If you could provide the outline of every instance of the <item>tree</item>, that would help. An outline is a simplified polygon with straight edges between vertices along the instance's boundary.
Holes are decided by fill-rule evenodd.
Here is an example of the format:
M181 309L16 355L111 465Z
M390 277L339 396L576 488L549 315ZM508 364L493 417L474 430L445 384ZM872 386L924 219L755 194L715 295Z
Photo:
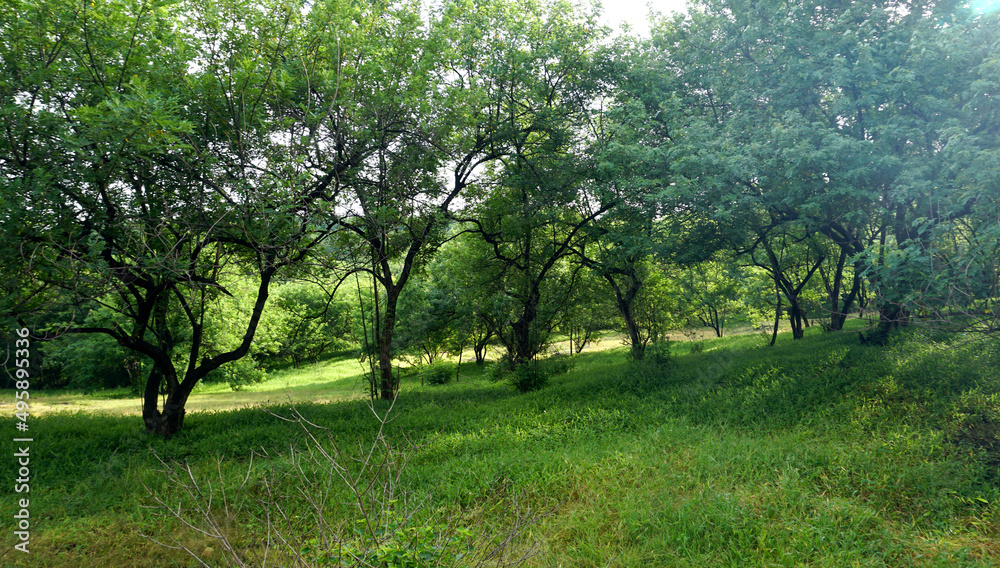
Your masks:
M600 332L616 328L615 315L615 305L608 296L604 288L605 283L599 275L589 270L584 270L577 273L573 287L569 290L571 295L563 306L558 318L557 327L561 332L568 336L570 353L579 353L592 341L599 337Z
M351 302L325 287L323 282L290 282L277 286L273 303L264 317L265 329L270 328L269 334L273 347L262 354L262 359L291 360L293 366L298 367L305 361L317 362L321 356L333 349L342 349L350 345L350 339L356 315Z
M292 149L301 139L288 137L280 118L288 107L284 83L295 53L297 12L279 5L234 2L153 7L128 1L95 6L55 1L29 6L4 37L3 121L7 127L0 146L7 257L17 259L16 293L7 296L6 312L42 323L46 306L66 306L64 318L33 332L42 340L66 333L100 333L152 361L143 394L143 419L148 431L168 436L182 428L185 403L194 386L211 372L248 354L276 273L299 262L324 238L314 218L313 200L334 178L311 180L295 174L300 164ZM230 277L253 282L254 300L249 314L239 323L242 335L237 345L213 351L204 327ZM109 315L96 324L81 316L101 305Z
M887 237L866 254L864 271L882 307L883 323L879 340L894 322L907 322L911 315L955 329L992 333L997 327L995 247L998 223L994 188L997 183L998 115L993 93L1000 80L998 61L998 13L981 14L959 8L912 38L906 64L912 71L901 76L901 91L920 94L907 96L893 125L905 172L886 195L888 206L882 215Z
M365 116L377 141L376 150L356 169L348 185L352 196L334 216L334 223L352 238L344 241L356 270L370 274L378 290L373 299L380 397L392 399L395 382L392 375L393 341L398 320L398 301L415 271L423 268L442 242L454 205L481 181L491 163L509 154L516 138L538 126L520 124L520 118L510 119L519 102L507 98L518 87L520 69L512 71L510 58L526 43L510 46L504 38L519 16L540 12L540 5L528 0L505 3L448 2L433 14L426 26L421 23L419 3L411 3L369 15L370 33L377 37L379 49L368 64L379 69L364 100ZM532 38L519 37L516 41L525 42Z
M643 358L648 336L644 336L636 317L634 304L643 286L641 264L662 246L663 235L660 226L664 217L676 214L667 204L665 197L672 179L666 151L672 143L670 114L674 112L669 103L661 101L654 86L662 86L662 72L630 38L619 38L609 54L614 91L609 109L595 120L590 136L589 154L593 155L593 183L603 187L603 192L616 198L616 205L606 213L594 219L587 229L590 236L574 252L580 262L600 276L611 289L629 339L631 356L637 361Z
M670 330L680 328L683 323L677 316L679 309L678 303L679 295L676 285L677 277L676 268L653 258L648 258L639 264L637 271L643 283L633 303L635 326L643 353L649 344L655 344L666 339ZM635 344L630 336L630 347Z
M443 338L442 347L458 355L464 347L472 346L476 365L485 364L486 349L495 336L494 327L490 325L498 298L492 294L496 292L484 281L482 271L481 245L472 234L461 232L458 227L453 227L450 237L426 270L428 287L431 296L437 298L437 307L429 313L434 324L449 331Z
M703 326L711 328L717 337L723 337L732 319L741 315L740 291L738 287L740 280L744 277L733 259L725 258L718 260L709 260L684 267L679 276L679 282L682 292L680 313L690 322L696 322Z
M396 336L396 350L416 354L418 358L426 359L427 364L434 364L442 354L451 351L459 351L464 345L466 337L455 326L462 314L457 305L455 297L450 289L440 286L432 272L428 271L431 277L418 279L410 284L401 296L399 305L400 309L399 332Z
M957 140L948 124L966 113L960 102L983 55L956 37L982 25L970 12L951 4L916 1L888 5L878 2L860 3L737 1L706 0L695 5L688 16L665 22L654 34L654 47L674 73L678 96L690 113L678 125L687 139L675 169L690 203L699 205L704 213L729 224L742 218L739 211L763 211L776 222L797 225L802 231L824 235L838 247L853 269L827 272L832 290L852 290L831 306L831 326L839 327L857 295L861 282L842 283L849 273L877 277L862 257L862 251L880 264L886 259L877 252L923 245L920 233L938 223L969 214L971 202L957 188L945 149ZM885 327L905 320L905 307L885 293L880 316Z
M495 183L488 192L471 195L471 205L459 218L486 243L484 263L497 290L505 299L496 306L504 306L491 324L500 341L507 347L512 366L527 362L539 352L555 321L556 310L541 310L547 280L560 273L561 261L570 257L588 235L584 228L618 204L619 196L593 181L584 138L598 113L593 107L594 100L600 100L606 87L602 80L602 55L597 48L603 32L597 28L594 14L586 15L565 3L550 5L525 5L531 9L509 21L503 32L504 50L489 64L499 69L505 87L497 99L499 125L506 133L509 146L495 170ZM554 305L564 303L567 289L579 268L561 274L564 281Z

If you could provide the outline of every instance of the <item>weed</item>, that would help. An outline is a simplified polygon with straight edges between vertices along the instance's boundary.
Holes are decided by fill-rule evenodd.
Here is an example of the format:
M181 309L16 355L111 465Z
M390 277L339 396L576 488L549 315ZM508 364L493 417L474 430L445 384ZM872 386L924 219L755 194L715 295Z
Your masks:
M193 533L216 541L223 564L233 567L265 566L277 559L303 568L373 566L384 568L430 568L450 566L519 566L534 554L536 545L519 537L541 517L515 510L516 523L506 530L475 524L465 526L462 512L427 510L428 498L418 498L403 486L402 474L417 447L398 447L388 441L386 430L392 405L380 415L374 407L369 407L379 426L370 443L351 453L341 448L327 429L316 425L293 408L292 418L277 417L301 428L306 446L300 450L293 445L287 455L251 454L272 462L263 469L252 460L238 485L223 472L222 462L217 462L216 482L201 479L189 466L159 461L168 487L159 493L146 487L155 502L154 513L174 520ZM205 567L204 550L194 550L175 538L171 543L151 539L163 546L184 551ZM253 542L239 529L250 525L268 536L263 542ZM288 514L297 509L305 514Z

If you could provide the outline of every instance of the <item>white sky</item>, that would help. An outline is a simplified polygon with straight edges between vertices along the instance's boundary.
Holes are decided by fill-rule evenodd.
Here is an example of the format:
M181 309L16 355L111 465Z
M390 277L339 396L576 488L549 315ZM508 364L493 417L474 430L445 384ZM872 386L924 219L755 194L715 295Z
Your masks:
M603 8L603 19L605 24L617 31L622 22L627 22L632 28L632 32L648 38L649 27L647 17L650 7L666 16L673 12L681 12L685 11L686 0L602 0Z

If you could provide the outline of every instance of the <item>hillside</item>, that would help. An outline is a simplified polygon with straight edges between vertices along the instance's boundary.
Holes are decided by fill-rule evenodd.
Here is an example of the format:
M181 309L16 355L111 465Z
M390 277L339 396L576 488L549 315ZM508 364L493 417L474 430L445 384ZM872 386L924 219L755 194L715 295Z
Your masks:
M773 348L754 335L704 341L700 352L689 353L691 343L675 342L669 360L629 363L622 348L571 357L572 368L535 393L522 394L469 365L458 384L422 387L411 379L392 407L377 402L374 415L362 399L322 404L283 404L245 409L191 414L182 432L168 441L142 433L135 416L59 412L32 418L31 553L8 551L0 561L5 566L199 566L186 552L167 549L149 540L183 543L209 566L222 565L226 546L187 527L155 507L157 497L174 508L183 501L180 517L204 529L222 530L246 557L263 554L269 529L260 505L272 504L272 529L294 540L289 550L273 544L268 565L291 549L314 566L338 566L321 535L339 533L345 547L374 560L379 540L385 559L423 556L422 567L435 557L463 567L501 543L512 561L528 552L525 566L990 566L1000 554L1000 349L995 342L950 343L912 330L888 347L859 346L856 334L825 334L813 327L801 342L783 334ZM302 420L289 422L295 411L329 433L361 493L370 483L392 492L356 497L317 450L334 451L322 429L307 427L323 444L311 446ZM15 495L7 485L0 512L9 519L15 512ZM355 388L357 377L346 375L329 384L331 390ZM367 505L376 530L358 521L358 502ZM362 470L355 459L372 451L369 465L392 478ZM180 489L193 478L202 490L194 501ZM278 503L289 521L275 521L273 504ZM317 526L313 506L319 506L328 525ZM14 478L13 460L4 460L7 478ZM327 362L322 370L335 375L338 364ZM210 514L204 518L193 505L209 506ZM386 412L382 439L375 435Z

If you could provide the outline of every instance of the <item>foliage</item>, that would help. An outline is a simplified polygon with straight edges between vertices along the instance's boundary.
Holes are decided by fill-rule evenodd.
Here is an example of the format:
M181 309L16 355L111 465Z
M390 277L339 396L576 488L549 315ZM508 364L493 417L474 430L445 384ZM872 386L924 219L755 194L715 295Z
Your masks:
M991 143L993 113L980 114L978 103L968 104L996 72L991 55L968 42L995 45L995 15L978 15L955 3L904 2L891 8L880 2L833 4L803 0L790 3L705 0L696 4L689 16L662 20L653 35L649 58L673 72L658 78L654 87L668 92L662 98L685 111L674 118L674 175L677 204L741 251L761 253L755 264L767 267L785 302L794 329L800 329L801 291L811 276L805 264L798 277L788 277L777 239L792 234L794 244L821 238L833 248L810 245L816 263L827 253L840 260L826 275L832 328L839 329L862 291L858 274L866 272L871 289L883 290L879 300L882 324L889 326L905 323L909 309L904 301L926 287L928 271L902 272L894 253L909 250L902 257L928 265L935 228L969 216L990 183L982 183L994 169L973 157ZM707 241L704 235L694 233L689 249ZM881 267L894 265L893 272L867 270L869 262ZM956 293L948 300L962 311L968 311Z
M431 277L418 279L410 284L400 298L400 309L399 330L395 339L397 348L401 352L412 353L432 364L438 361L441 355L446 352L454 353L460 350L468 340L466 329L462 329L461 324L469 322L468 312L458 305L457 290L441 283L441 276L432 270L428 271Z
M234 391L239 391L247 386L265 381L267 378L267 373L252 357L245 357L235 361L224 365L208 374L204 380L208 382L216 381L226 383Z
M484 375L492 382L497 382L502 381L510 376L511 368L511 362L508 356L505 354L486 367Z
M580 353L588 343L599 337L602 331L616 329L614 304L604 291L603 281L591 271L581 271L577 276L577 280L570 289L571 295L562 307L558 323L558 329L569 338L571 353Z
M427 524L414 526L409 519L393 511L374 534L369 536L363 523L354 528L353 536L343 538L333 551L325 551L317 539L311 539L301 552L315 567L350 567L358 564L380 566L387 568L415 568L456 565L466 554L463 550L463 544L473 540L474 535L469 528L454 528L444 524L431 525ZM374 540L377 546L371 547L368 540Z
M762 279L754 267L740 266L735 259L728 255L720 255L717 259L704 261L684 266L678 271L676 281L679 289L673 292L678 296L678 317L692 327L710 327L717 337L722 337L728 329L742 323L756 323L764 306L771 307L760 290Z
M344 349L353 345L353 329L356 316L354 304L347 299L349 292L333 293L320 284L308 282L289 282L277 286L271 306L261 322L262 329L254 350L255 358L265 364L274 366L290 360L295 368L306 362L316 363L325 353Z
M658 365L663 365L669 363L671 359L671 344L668 338L664 338L649 345L648 350L649 359L654 363ZM696 350L692 345L692 351Z
M519 392L524 393L535 391L544 388L549 382L552 377L566 373L572 369L573 365L571 358L567 356L554 356L543 359L536 359L517 365L502 376Z
M398 388L395 358L419 356L429 363L472 347L481 364L492 341L503 346L514 385L544 385L546 373L530 367L557 330L569 335L577 353L619 313L633 360L688 320L711 327L720 338L736 322L770 330L773 344L785 316L797 341L822 317L828 330L841 330L859 309L878 316L878 330L861 337L892 347L889 331L919 321L953 333L995 334L1000 326L998 163L998 15L953 2L820 2L816 0L698 0L688 14L658 19L648 41L625 35L614 40L597 22L598 8L533 0L388 4L334 0L306 3L185 0L160 4L121 0L97 5L65 0L39 0L0 7L0 118L5 127L0 147L0 318L29 328L48 359L46 384L79 387L142 385L145 428L169 437L181 430L188 398L203 380L244 388L285 363L297 367L357 341L371 368L371 394L390 399ZM353 277L358 298L337 289Z
M96 335L89 336L69 335L40 345L43 355L42 377L32 388L54 388L65 387L84 390L126 388L137 392L142 382L142 362L138 357L129 353L108 337Z
M682 327L683 323L678 317L678 306L679 300L672 268L662 263L649 261L640 267L644 285L637 295L634 308L636 324L641 342L644 346L661 341L669 330Z
M543 388L548 384L551 374L549 370L538 361L532 360L518 365L512 370L508 379L509 383L513 386L520 392L524 393L534 391Z
M17 290L5 297L5 311L28 321L38 339L66 333L100 333L110 337L127 350L150 360L144 393L143 419L147 429L171 436L182 427L185 403L197 383L221 366L247 356L276 272L299 262L322 240L313 217L319 189L328 182L307 178L295 153L302 137L286 135L287 123L274 119L299 104L288 100L287 64L297 69L298 14L279 3L247 5L239 0L209 5L197 1L159 5L122 1L92 6L53 1L25 4L26 13L12 21L0 45L4 62L0 112L10 128L0 144L4 217L16 222L18 232L5 239L5 257L16 259ZM233 344L211 337L205 328L232 280L245 281L253 291L246 317L225 322L239 340ZM85 313L100 306L113 313L98 325L83 325Z
M438 361L422 367L419 371L421 377L421 381L433 385L442 385L450 382L455 378L456 372L456 366L446 361Z

